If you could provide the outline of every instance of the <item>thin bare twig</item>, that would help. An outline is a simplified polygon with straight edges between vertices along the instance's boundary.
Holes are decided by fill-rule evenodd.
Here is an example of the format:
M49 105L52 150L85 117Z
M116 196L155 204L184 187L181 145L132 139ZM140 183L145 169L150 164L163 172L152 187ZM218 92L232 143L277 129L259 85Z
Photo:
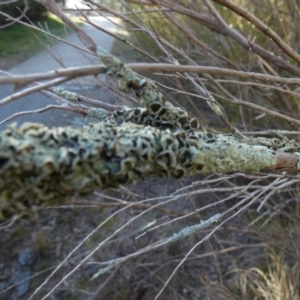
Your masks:
M29 9L28 2L27 0L23 0L25 5L23 11L21 11L20 15L10 22L2 25L0 26L0 30L8 27L11 26L17 22L17 21L23 19L26 14L26 13L28 10ZM8 1L4 1L4 4L3 1L0 3L0 7L2 5L8 4L11 4L17 1L18 0L12 0ZM1 14L2 14L1 10L0 13Z
M51 32L46 31L43 29L36 26L22 21L10 16L11 15L6 14L1 11L0 10L0 14L16 23L20 24L32 29L43 33L59 41L69 45L72 47L77 49L83 52L87 53L91 55L96 55L86 49L85 49L67 41L66 40L55 35L50 33Z
M69 108L68 106L63 104L64 105L47 105L46 107L34 110L26 111L19 112L14 114L7 118L1 121L0 120L0 125L1 125L11 120L20 116L25 115L36 113L42 113L51 109L60 109L69 110Z
M31 83L35 81L39 81L56 78L63 77L69 80L74 79L80 77L91 75L96 75L105 73L106 67L102 65L94 66L96 65L89 65L91 66L73 67L53 70L48 72L38 73L23 75L15 75L3 76L5 72L0 70L0 75L2 74L2 77L0 77L0 84L15 84L16 89L22 87Z
M272 39L273 42L289 56L295 60L296 62L300 63L300 55L296 52L280 38L281 37L275 33L272 29L265 24L258 18L250 12L232 1L224 0L212 0L215 2L221 5L226 7L250 22L258 29L271 39Z
M72 23L71 19L66 16L58 5L55 1L56 0L40 0L41 3L50 11L58 17L66 24L72 29L73 29L79 38L86 46L92 53L96 53L97 46L93 39L86 34L80 27L73 22Z
M156 72L175 73L179 72L180 73L188 72L195 73L203 73L217 75L237 77L249 80L261 80L266 82L300 85L300 78L293 78L281 77L259 73L239 71L225 68L201 66L181 65L175 65L163 63L130 63L124 65L136 72L149 71ZM96 75L106 72L105 66L101 65L88 65L90 66L73 67L51 71L48 73L40 73L25 75L16 75L13 77L0 77L0 84L4 84L11 83L24 85L36 80L41 80L60 77L58 76L68 76L70 80L81 76Z

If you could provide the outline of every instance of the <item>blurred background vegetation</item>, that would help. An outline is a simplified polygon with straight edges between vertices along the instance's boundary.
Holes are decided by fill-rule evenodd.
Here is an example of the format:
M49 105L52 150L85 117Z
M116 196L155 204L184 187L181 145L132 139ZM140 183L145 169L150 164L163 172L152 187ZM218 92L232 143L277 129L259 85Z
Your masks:
M14 18L18 18L24 11L24 16L26 13L26 17L25 19L25 15L22 19L22 20L26 19L27 18L28 20L35 21L41 18L42 16L46 11L45 7L39 3L33 0L24 1L20 0L16 1L12 1L14 2L6 1L2 1L0 2L1 6L1 11L6 14ZM0 25L4 25L11 22L5 16L1 15L0 16ZM2 5L1 2L5 2Z
M6 16L0 14L0 33L1 37L0 48L0 67L5 70L7 70L36 54L47 47L52 45L57 42L57 39L48 35L47 32L58 37L66 37L71 31L60 19L53 14L47 11L43 5L33 0L25 1L21 0L20 0L6 4L0 4L0 11L10 16L28 24L38 27L44 31L37 31L24 25L7 18ZM81 24L78 18L72 18L77 24ZM55 2L62 4L59 0Z
M254 42L273 55L281 57L288 62L296 66L299 66L280 49L275 44L272 40L248 21L222 5L214 4L215 8L229 26L233 28L249 41L249 47L245 48L237 43L217 26L211 29L210 22L207 27L196 18L190 16L193 10L211 21L212 17L208 18L209 11L203 2L199 1L176 1L177 7L172 7L171 1L158 1L161 5L160 9L155 9L155 4L143 5L137 4L138 1L127 1L131 7L123 6L127 17L155 32L160 37L164 39L185 53L188 59L170 48L166 47L181 64L190 64L192 59L196 64L203 66L221 67L225 68L276 75L287 77L295 75L254 53L250 46ZM286 115L297 118L299 110L299 96L296 89L296 94L289 93L289 87L284 87L277 85L271 88L266 85L255 83L250 84L248 80L234 80L214 75L214 79L220 81L222 86L229 94L237 99L260 105L275 111L279 111ZM264 1L266 2L241 0L233 2L245 8L281 37L284 42L297 52L299 48L299 30L295 30L299 25L299 10L296 1ZM217 86L206 78L209 89L217 99L225 106L231 121L240 129L250 131L267 129L298 130L297 126L279 119L268 117L249 109L230 104L228 95L220 94ZM124 36L154 57L161 57L165 55L145 29L135 29L127 22L123 22L128 28L130 35ZM116 55L136 57L140 62L146 58L140 54L132 54L132 48L119 41L115 46ZM200 113L206 106L200 104L205 102L183 94L180 101L180 95L177 95L180 104L195 103L199 104L199 112L189 110L193 113ZM193 92L194 88L185 80L180 80L184 90ZM209 125L214 117L211 112L208 120L202 120ZM186 14L181 11L183 7L187 9ZM132 11L138 11L138 14L133 14ZM163 76L158 77L162 81Z

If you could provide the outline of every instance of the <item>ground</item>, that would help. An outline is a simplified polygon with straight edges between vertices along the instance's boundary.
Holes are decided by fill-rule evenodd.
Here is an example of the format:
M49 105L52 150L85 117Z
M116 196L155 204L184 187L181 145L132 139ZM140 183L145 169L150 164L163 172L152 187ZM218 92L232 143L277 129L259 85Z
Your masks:
M27 299L37 286L42 283L56 266L81 242L84 237L95 229L105 218L110 216L123 206L117 199L121 199L138 204L136 208L131 208L119 213L89 239L82 246L74 255L48 283L36 299L44 295L56 283L73 268L101 242L127 221L146 209L138 203L141 199L154 198L160 199L181 187L200 177L181 180L159 180L154 178L127 189L120 193L109 191L101 191L96 195L87 199L77 199L72 206L47 209L38 213L34 219L17 221L11 226L1 231L1 239L3 245L0 264L3 271L0 281L4 289L12 288L5 293L0 294L0 299L15 299L17 289L11 285L13 277L21 272L18 256L26 249L32 249L38 258L29 268L33 277L30 281L30 291L19 299ZM157 240L168 237L188 225L192 225L226 208L226 206L211 209L203 214L197 214L191 217L151 232L136 240L136 237L140 235L148 225L162 223L185 214L197 208L216 200L210 197L191 196L152 210L128 226L103 247L92 255L83 266L62 284L53 294L55 299L134 299L138 300L153 299L155 295L176 266L186 253L206 233L198 234L191 238L162 247L127 261L92 280L90 279L100 270L97 263L125 256L152 243ZM215 256L218 251L222 250L224 240L234 245L245 246L251 241L247 234L241 235L234 231L234 227L240 222L234 221L228 228L224 229L209 242L199 247L191 256L172 281L161 299L209 299L205 287L208 282L218 282L241 261L245 259L242 251L237 249ZM255 253L259 256L259 247L252 251L253 258ZM162 200L157 200L148 204L150 206Z

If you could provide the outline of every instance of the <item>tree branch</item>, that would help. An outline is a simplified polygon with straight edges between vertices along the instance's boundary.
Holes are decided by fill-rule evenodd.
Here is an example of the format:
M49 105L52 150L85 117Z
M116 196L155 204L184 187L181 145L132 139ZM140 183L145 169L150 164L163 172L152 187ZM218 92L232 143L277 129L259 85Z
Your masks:
M212 0L215 2L225 7L226 7L250 22L258 29L262 32L267 36L272 39L273 42L289 56L294 59L297 63L300 63L300 55L297 53L289 46L269 27L254 15L252 13L233 2L232 1L224 0Z
M18 129L15 124L10 126L0 134L0 219L5 220L15 214L28 214L33 207L55 205L67 202L71 196L77 193L83 195L92 193L95 188L107 188L116 187L122 184L130 184L141 180L150 175L179 178L183 176L199 173L224 173L240 171L258 171L262 169L274 169L292 171L298 171L298 154L276 152L264 146L250 145L238 141L232 136L210 134L199 131L182 131L172 132L151 127L146 127L127 123L121 126L110 123L99 123L79 128L70 127L50 129L39 124L27 123Z

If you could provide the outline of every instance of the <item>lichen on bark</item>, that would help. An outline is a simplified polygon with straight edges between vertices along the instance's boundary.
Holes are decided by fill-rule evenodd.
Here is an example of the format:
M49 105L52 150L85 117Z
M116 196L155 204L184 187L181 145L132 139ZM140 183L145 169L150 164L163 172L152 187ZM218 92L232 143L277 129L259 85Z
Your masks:
M30 215L34 207L50 206L68 202L74 194L85 195L90 194L97 188L110 188L137 182L151 175L177 178L198 173L224 173L240 171L256 171L276 165L277 155L273 147L264 140L246 138L242 139L231 135L216 135L206 132L195 118L190 117L188 113L168 102L155 83L136 74L125 66L121 61L98 48L98 54L105 65L109 74L121 77L119 85L122 90L133 90L140 99L144 107L134 108L125 107L111 113L101 109L95 112L100 121L80 128L72 127L59 127L50 129L40 124L27 123L18 128L15 123L0 133L0 221L8 219L14 215ZM294 155L291 168L298 167L298 156ZM62 93L65 98L71 96L71 101L77 98L75 94ZM281 156L281 168L288 156ZM290 149L294 144L283 144Z
M119 77L119 88L124 91L134 91L139 98L142 106L144 107L139 119L132 115L132 121L141 124L154 126L159 128L182 129L186 130L195 129L202 129L197 119L192 117L185 111L169 102L153 81L143 78L124 65L119 59L113 56L102 48L98 46L97 53L107 69L105 74ZM129 116L128 112L124 115ZM127 118L126 121L130 121Z
M250 146L239 143L232 137L220 135L216 136L199 131L184 131L180 130L173 132L152 127L126 123L120 125L113 123L103 123L99 122L82 128L68 127L48 128L40 124L27 123L19 128L15 124L10 126L0 134L0 219L4 220L15 214L28 214L33 207L54 205L68 202L73 194L87 195L93 192L95 188L109 188L132 183L142 180L150 175L179 178L188 174L192 175L201 172L210 173L214 172L257 171L274 163L274 155L272 151L262 146Z

